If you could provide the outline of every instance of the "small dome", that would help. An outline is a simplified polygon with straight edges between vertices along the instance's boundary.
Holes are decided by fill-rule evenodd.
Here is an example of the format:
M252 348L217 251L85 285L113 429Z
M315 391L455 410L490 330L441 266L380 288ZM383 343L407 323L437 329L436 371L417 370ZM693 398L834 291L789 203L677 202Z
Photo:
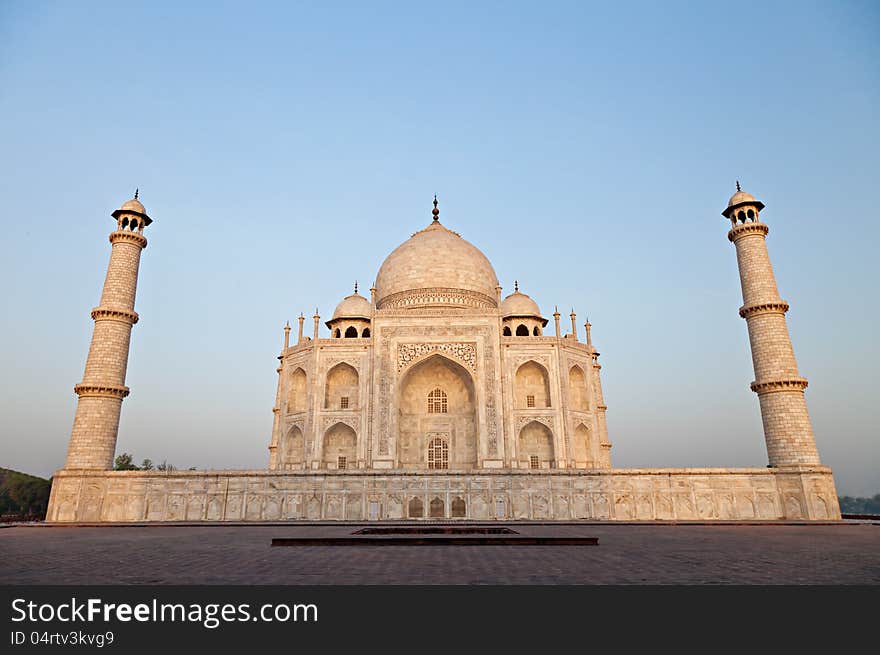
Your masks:
M503 318L512 317L541 317L539 307L535 301L529 296L523 293L516 291L505 298L501 305L501 313Z
M145 207L139 200L137 191L136 190L135 197L127 201L110 215L117 219L123 214L128 213L136 214L142 218L144 226L152 223L152 219L147 215Z
M369 320L371 316L371 308L369 300L357 293L354 293L344 298L338 305L335 310L331 321L346 318L363 318Z
M750 194L744 191L738 190L729 200L728 207L732 207L744 203L751 202L755 202L755 198Z
M749 204L755 205L759 211L763 209L765 205L750 194L744 191L740 187L739 182L737 182L737 190L729 199L727 207L722 213L723 216L730 218L734 211L741 206Z
M145 208L139 200L135 199L131 199L123 204L120 209L124 211L129 211L136 212L142 214L146 214Z

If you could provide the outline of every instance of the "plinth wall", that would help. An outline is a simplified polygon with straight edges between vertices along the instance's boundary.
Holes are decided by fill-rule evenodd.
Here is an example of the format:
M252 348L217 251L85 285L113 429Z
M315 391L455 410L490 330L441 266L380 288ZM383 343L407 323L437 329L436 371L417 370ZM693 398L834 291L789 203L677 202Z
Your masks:
M477 520L608 520L613 521L698 520L839 520L840 513L831 470L820 465L787 469L623 469L608 471L472 471L468 472L316 471L176 471L172 472L61 470L54 476L47 522L250 521L444 519Z

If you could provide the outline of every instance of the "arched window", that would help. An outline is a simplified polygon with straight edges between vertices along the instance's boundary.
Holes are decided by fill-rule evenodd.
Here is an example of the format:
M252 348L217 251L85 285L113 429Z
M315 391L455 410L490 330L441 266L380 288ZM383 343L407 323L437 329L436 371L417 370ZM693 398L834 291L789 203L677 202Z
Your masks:
M348 327L345 333L345 338L357 338L358 334L357 329L353 326L349 326L351 327Z
M436 388L428 394L428 413L448 413L447 395L441 388Z
M134 231L136 230L138 225L138 221L136 219L132 219L130 226L131 230Z
M741 210L737 213L737 217L740 222L741 223L745 223L746 219L745 213Z
M363 338L368 338L371 336L370 329L368 328L364 328L362 335Z
M125 217L122 219L121 226L123 230L127 228L129 221L128 217Z
M516 332L516 336L529 336L529 331L526 325L522 324L521 324L517 326Z
M423 503L421 499L417 497L413 497L410 501L408 505L408 514L410 518L422 518L424 515L424 507Z
M533 329L533 336L540 336L539 326L535 326Z
M452 517L459 518L464 518L466 515L466 503L464 499L460 496L456 496L453 500L451 504L452 513Z
M754 218L754 213L752 209L748 209L747 211L747 215L750 220L753 220Z
M438 497L434 497L430 502L429 507L429 516L432 518L445 518L445 504L442 499Z
M340 338L341 336L341 332L339 328L338 327L335 331L335 338Z
M448 469L448 446L447 441L439 437L434 439L429 443L428 450L428 469Z
M512 334L511 330L509 326L505 326L503 329L503 336L512 336Z

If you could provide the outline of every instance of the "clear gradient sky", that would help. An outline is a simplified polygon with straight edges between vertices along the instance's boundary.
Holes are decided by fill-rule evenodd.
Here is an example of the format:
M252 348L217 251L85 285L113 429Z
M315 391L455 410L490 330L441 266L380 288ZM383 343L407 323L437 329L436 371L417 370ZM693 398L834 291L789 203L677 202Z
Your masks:
M97 304L109 255L110 213L139 189L153 222L142 262L127 383L133 391L123 406L118 450L185 468L266 468L283 323L318 307L325 320L356 279L367 289L386 254L429 221L432 195L439 194L442 221L486 252L508 294L516 278L549 317L554 307L590 318L601 359L614 466L764 466L767 461L744 321L734 252L721 213L736 181L767 204L768 245L782 296L791 303L789 324L822 459L834 468L840 494L880 493L878 310L878 173L880 169L880 6L875 2L571 3L7 2L0 2L0 278L4 309L0 323L0 465L47 476L63 464L92 326L89 311Z

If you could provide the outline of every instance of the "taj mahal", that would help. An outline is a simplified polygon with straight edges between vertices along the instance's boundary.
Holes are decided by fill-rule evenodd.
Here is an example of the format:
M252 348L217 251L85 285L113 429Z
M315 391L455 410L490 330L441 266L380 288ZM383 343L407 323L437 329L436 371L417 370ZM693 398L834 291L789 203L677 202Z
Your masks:
M557 308L550 316L514 282L513 291L505 296L492 265L480 249L441 222L436 196L428 225L394 248L378 269L373 286L363 296L356 285L323 324L317 310L310 323L300 314L295 337L289 324L284 326L267 466L261 470L166 471L113 471L121 406L130 391L125 382L131 331L140 318L134 308L140 257L148 242L144 232L153 222L137 195L113 212L110 261L100 303L91 313L94 330L82 381L74 387L78 400L66 463L54 476L48 522L254 521L515 520L701 521L774 520L838 520L840 515L832 472L820 462L805 399L807 383L798 370L785 319L789 305L779 296L765 240L770 228L762 219L764 205L738 186L723 212L739 266L743 303L738 312L747 324L755 377L750 387L758 396L769 465L755 468L614 469L598 357L589 321L579 326L574 311L563 320Z

